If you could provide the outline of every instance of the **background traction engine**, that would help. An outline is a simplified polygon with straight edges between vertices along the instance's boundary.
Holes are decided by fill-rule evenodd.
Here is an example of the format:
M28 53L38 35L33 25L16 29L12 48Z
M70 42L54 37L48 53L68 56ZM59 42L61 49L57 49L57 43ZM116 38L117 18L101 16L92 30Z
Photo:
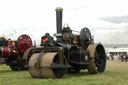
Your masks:
M27 69L27 66L24 65L24 62L23 55L26 49L31 48L32 46L32 42L31 38L27 35L24 34L24 35L19 36L16 42L16 40L9 40L11 39L7 40L3 37L0 38L0 58L4 58L7 65L9 65L12 70L22 70Z
M29 55L25 55L26 63L29 63L29 67L29 71L32 77L37 78L62 78L65 74L66 73L76 73L80 72L80 70L84 69L88 69L88 72L92 74L105 72L104 71L106 66L106 62L105 51L103 46L101 43L95 44L91 36L91 33L88 28L84 28L78 33L80 34L75 34L74 35L73 30L71 30L69 26L65 27L62 28L62 13L63 9L61 8L57 8L56 10L57 28L57 34L54 34L55 37L56 35L57 40L54 40L52 36L51 37L49 33L46 33L41 39L41 46L39 47L34 47L27 50L26 51L25 53ZM29 62L28 61L29 59Z

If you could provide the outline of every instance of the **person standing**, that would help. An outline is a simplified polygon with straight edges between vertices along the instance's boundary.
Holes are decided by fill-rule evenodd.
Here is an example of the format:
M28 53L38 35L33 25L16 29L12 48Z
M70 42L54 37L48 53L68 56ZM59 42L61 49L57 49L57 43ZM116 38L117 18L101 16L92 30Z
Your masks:
M122 52L121 57L121 61L124 62L124 54Z
M126 54L125 58L125 62L127 62L128 58L128 54Z

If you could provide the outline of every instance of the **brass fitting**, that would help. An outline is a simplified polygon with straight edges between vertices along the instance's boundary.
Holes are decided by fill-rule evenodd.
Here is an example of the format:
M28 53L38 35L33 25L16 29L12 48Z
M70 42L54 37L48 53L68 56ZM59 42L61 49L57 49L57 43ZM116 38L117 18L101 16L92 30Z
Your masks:
M69 24L67 24L67 29L69 26Z
M66 28L65 27L65 23L63 27L62 29Z
M64 8L58 7L54 10L59 11L63 11L63 9Z

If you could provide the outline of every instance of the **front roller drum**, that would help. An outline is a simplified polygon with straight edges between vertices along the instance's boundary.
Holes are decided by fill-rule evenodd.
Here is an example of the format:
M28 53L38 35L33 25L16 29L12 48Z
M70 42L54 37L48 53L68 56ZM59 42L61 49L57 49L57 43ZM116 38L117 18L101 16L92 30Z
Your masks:
M41 54L39 55L34 55L36 54L32 55L31 59L30 57L29 66L29 71L32 77L37 78L62 78L65 74L67 70L67 68L65 68L61 67L63 68L59 67L58 69L58 65L60 65L59 62L58 57L58 53L56 52L50 52L48 53ZM40 56L40 63L38 63L38 57L36 56ZM64 62L63 65L67 63L65 62ZM35 62L32 61L36 60L35 61ZM33 66L32 64L33 62ZM55 68L54 66L55 64ZM35 59L32 59L33 58Z
M105 71L106 63L106 55L105 50L102 44L98 43L100 44L90 44L87 49L90 51L90 64L88 66L88 71L90 74L103 73Z
M32 55L29 61L29 71L32 77L35 78L41 78L41 74L40 69L41 68L37 67L37 59L40 53L36 53Z

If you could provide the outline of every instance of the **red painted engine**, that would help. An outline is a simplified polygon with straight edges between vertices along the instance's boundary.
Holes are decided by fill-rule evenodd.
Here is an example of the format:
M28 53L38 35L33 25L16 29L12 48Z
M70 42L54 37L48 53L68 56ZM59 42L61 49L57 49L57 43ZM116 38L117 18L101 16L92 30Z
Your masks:
M14 41L8 40L7 42L7 46L4 46L0 47L0 55L2 58L6 58L13 57L14 55L14 57L18 55L18 51L16 45L16 41Z
M18 37L17 41L15 40L7 40L3 37L0 38L0 58L2 59L4 58L7 65L9 65L12 70L23 70L28 68L26 66L25 68L23 57L23 55L26 50L27 49L31 47L32 47L32 41L30 37L28 35L24 34L25 35L22 35Z

